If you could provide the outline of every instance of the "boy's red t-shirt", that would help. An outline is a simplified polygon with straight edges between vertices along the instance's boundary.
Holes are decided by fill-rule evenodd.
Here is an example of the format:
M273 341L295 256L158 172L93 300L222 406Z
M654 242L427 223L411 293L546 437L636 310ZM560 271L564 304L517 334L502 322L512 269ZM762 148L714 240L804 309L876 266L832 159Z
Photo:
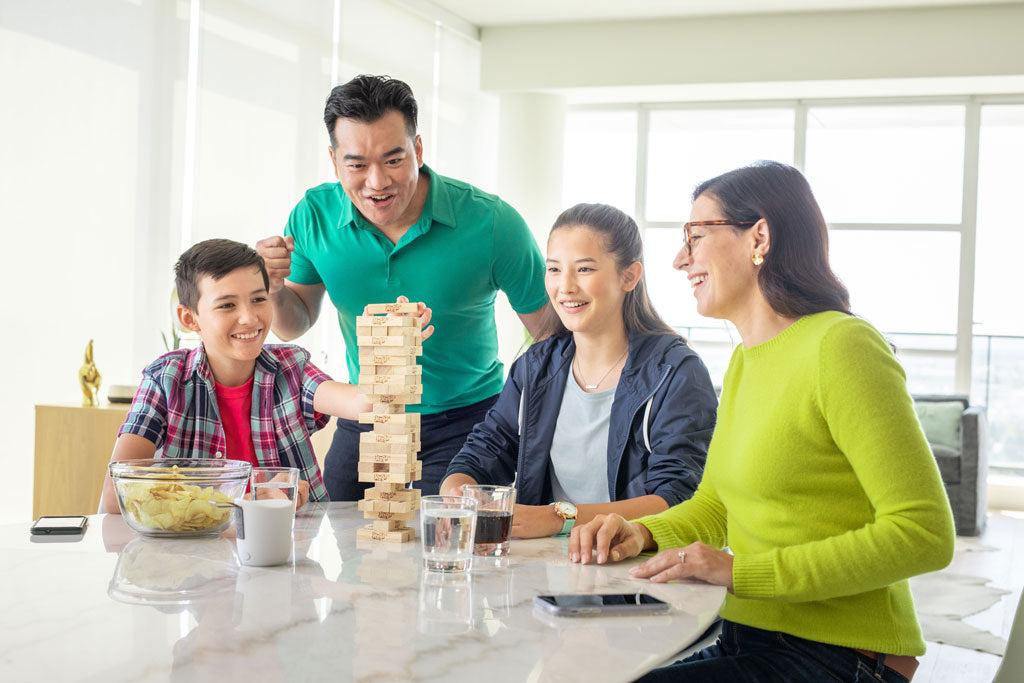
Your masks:
M251 415L252 395L254 378L250 377L246 383L237 387L226 387L214 381L216 398L227 446L226 458L250 462L254 468L259 466L256 456L251 434Z

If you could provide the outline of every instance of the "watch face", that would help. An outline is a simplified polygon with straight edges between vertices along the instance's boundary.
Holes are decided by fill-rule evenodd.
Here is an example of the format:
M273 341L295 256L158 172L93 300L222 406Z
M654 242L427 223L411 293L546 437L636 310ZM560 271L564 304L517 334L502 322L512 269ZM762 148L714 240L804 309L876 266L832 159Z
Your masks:
M577 511L576 506L569 502L563 501L556 503L556 508L565 518L575 518Z

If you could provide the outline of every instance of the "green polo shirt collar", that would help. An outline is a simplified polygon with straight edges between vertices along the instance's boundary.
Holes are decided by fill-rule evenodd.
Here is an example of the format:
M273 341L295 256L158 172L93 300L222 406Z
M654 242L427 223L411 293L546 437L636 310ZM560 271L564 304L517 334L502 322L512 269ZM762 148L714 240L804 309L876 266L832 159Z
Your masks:
M420 173L425 174L431 179L425 204L422 213L417 221L397 244L396 249L419 235L426 233L434 222L455 229L456 221L452 200L444 183L436 181L434 172L425 164L421 164ZM376 230L375 226L366 219L358 210L351 201L345 201L341 208L338 225L341 228L349 225L366 230Z

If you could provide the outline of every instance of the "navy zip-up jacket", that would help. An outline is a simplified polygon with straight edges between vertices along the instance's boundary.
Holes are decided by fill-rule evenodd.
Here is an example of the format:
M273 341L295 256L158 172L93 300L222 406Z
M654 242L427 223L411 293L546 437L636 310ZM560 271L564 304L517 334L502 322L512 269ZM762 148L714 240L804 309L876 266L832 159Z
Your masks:
M607 463L610 501L617 501L651 494L661 496L670 507L691 497L699 484L716 418L717 398L705 364L680 336L668 334L630 336L628 357L615 392L609 423ZM475 426L460 452L451 460L446 476L462 472L480 483L507 484L516 479L518 504L541 505L553 502L549 472L551 442L576 346L571 335L550 338L531 346L513 365L500 396L483 421Z

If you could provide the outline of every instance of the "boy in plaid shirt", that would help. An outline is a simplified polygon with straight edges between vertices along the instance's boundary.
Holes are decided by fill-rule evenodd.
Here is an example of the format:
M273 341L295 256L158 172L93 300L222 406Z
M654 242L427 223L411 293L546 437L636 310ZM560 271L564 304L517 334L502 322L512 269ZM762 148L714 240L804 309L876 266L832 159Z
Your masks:
M223 458L247 461L256 466L288 466L300 469L298 503L329 500L309 437L327 424L330 415L356 420L358 413L369 409L356 386L333 381L309 361L309 352L294 345L263 345L274 316L268 293L269 281L262 257L249 246L226 239L211 239L194 245L180 257L175 267L179 320L184 327L200 334L203 343L194 350L177 350L163 355L143 370L143 379L119 434L111 459L122 460L158 457ZM103 506L111 514L119 511L109 474L104 483ZM420 304L420 316L428 323L431 310Z

